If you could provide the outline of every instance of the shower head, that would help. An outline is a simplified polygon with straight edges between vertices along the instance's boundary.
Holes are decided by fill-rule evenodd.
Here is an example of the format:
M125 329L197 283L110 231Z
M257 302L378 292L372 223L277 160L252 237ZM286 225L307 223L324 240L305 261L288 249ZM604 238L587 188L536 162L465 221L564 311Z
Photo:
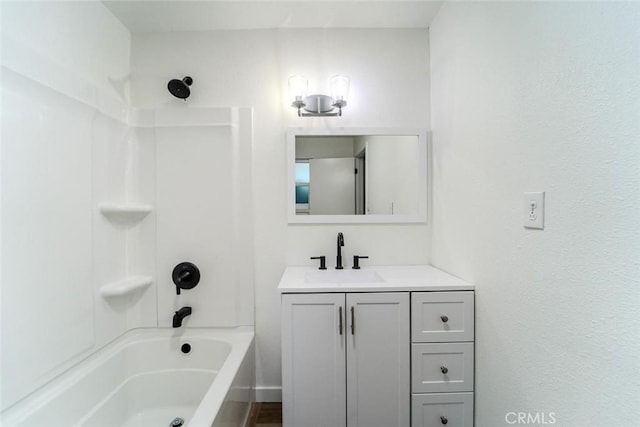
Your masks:
M193 83L193 79L189 76L185 76L182 80L174 79L168 82L168 89L171 94L176 97L182 99L186 100L190 95L190 90L189 86Z

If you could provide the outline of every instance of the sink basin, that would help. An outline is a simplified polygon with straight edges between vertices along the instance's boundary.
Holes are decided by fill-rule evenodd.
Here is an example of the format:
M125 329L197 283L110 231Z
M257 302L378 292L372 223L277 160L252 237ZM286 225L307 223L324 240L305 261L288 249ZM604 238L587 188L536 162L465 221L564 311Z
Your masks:
M373 270L317 270L315 271L310 271L305 273L305 281L310 284L329 283L381 283L385 281Z

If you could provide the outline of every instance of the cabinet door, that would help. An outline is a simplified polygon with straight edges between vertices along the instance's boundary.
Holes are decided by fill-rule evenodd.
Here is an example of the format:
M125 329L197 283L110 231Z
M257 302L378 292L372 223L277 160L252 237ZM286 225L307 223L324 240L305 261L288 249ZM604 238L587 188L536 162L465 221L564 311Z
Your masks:
M347 418L349 427L408 427L410 423L410 383L409 354L410 350L409 317L409 293L355 293L347 295Z
M344 313L345 294L282 294L282 367L283 389L283 427L342 427L346 426L345 363L345 333Z

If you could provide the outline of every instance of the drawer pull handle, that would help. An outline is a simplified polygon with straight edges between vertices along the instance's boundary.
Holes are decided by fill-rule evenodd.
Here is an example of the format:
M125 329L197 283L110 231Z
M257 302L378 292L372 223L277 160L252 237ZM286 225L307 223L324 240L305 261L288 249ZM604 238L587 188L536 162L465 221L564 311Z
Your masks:
M448 419L446 417L442 416L440 416L441 423L444 425L446 425L448 423Z
M443 374L447 374L448 372L448 368L444 366L441 366L440 369Z
M447 323L449 319L448 320L448 316L444 315L441 315L440 318L443 323Z

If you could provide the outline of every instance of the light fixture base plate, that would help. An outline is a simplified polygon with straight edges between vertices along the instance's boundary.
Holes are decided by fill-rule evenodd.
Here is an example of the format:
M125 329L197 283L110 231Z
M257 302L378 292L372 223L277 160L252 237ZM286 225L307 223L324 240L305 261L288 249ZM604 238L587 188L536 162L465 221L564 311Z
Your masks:
M332 112L334 108L333 104L334 102L333 98L327 95L317 94L313 95L310 95L305 98L305 103L304 110L310 113L321 114L328 113Z

